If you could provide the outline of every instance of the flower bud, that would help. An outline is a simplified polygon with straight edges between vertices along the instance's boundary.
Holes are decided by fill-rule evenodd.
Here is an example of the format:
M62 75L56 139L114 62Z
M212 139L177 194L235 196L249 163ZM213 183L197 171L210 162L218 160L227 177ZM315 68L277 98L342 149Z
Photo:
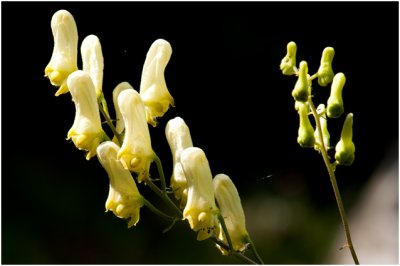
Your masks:
M244 251L248 243L249 234L248 234L245 223L245 217L243 209L239 195L237 190L233 182L227 175L223 174L219 174L214 177L213 183L215 196L218 206L226 224L227 230L231 239L234 250L239 251ZM219 235L219 239L226 244L228 244L226 237L222 229ZM228 255L225 249L218 246L224 255Z
M67 10L58 10L53 16L51 22L51 27L54 40L54 46L52 56L48 64L45 69L45 76L48 77L52 85L60 87L55 95L57 96L68 92L67 79L69 75L78 69L77 64L77 54L78 36L76 23L72 15Z
M295 42L292 41L287 44L287 53L285 57L281 60L280 68L283 74L286 75L291 75L295 74L296 62L296 57L297 47Z
M208 238L214 234L219 235L218 211L215 202L212 179L212 176L208 161L204 153L200 148L194 147L188 147L181 154L181 163L187 180L188 192L187 204L183 212L184 219L187 219L192 230L198 232L197 240L203 240Z
M330 82L331 83L334 77L334 73L332 69L332 63L334 55L334 48L330 47L326 47L323 51L322 58L321 56L320 66L317 73L318 79L318 84L323 87L327 86Z
M146 119L145 108L139 94L134 89L126 89L119 93L118 100L118 105L122 115L125 127L125 134L122 146L118 153L118 157L125 169L127 169L138 174L138 183L149 177L149 171L151 162L154 160L154 153L152 149L150 135Z
M342 94L343 88L345 84L346 80L345 75L342 73L337 73L334 78L331 87L330 97L328 98L327 107L327 114L329 118L337 118L341 116L344 111L343 101Z
M325 147L326 152L329 149L330 145L330 134L328 130L327 123L325 104L320 104L317 108L317 112L319 116L319 119L321 127L323 140L323 144ZM318 128L316 128L314 133L315 139L315 144L314 148L319 151L322 144L320 141L320 137L319 133Z
M156 119L163 116L169 108L170 105L174 107L174 100L167 88L164 75L165 68L172 54L172 49L170 43L162 39L157 39L151 46L147 54L143 68L140 87L140 95L146 108L146 114L147 122L155 127L157 123Z
M83 71L88 72L94 84L96 91L97 99L102 93L103 73L104 65L104 61L100 42L97 36L93 35L88 35L83 41L81 46L81 50L83 67Z
M305 148L309 148L314 147L315 142L314 131L308 116L309 114L309 108L307 104L299 102L299 104L297 105L300 122L299 124L300 124L298 131L298 136L297 141L300 145L301 147Z
M105 205L107 211L111 210L118 218L128 219L128 228L134 225L136 225L139 220L140 214L140 209L143 205L143 198L139 192L135 182L130 172L123 167L121 163L117 158L117 154L119 150L119 146L109 140L99 145L97 149L97 156L99 161L106 171L109 177L110 183L109 194Z
M300 66L298 79L292 92L292 95L296 102L297 101L301 102L305 102L307 101L310 94L311 87L309 83L308 68L307 62L305 61L301 61Z
M338 164L341 165L350 165L353 163L355 156L355 146L352 140L353 132L353 114L349 113L346 118L342 129L340 141L337 144L335 148L336 153L335 154L335 158Z
M95 89L92 81L88 73L80 70L77 70L68 77L67 81L68 87L72 97L72 99L75 104L76 111L73 125L68 132L67 139L71 138L75 145L79 149L88 151L86 158L88 160L96 154L96 148L104 139L105 134L101 126L101 123L98 105Z
M173 173L171 179L171 188L173 189L176 199L181 200L181 208L185 207L187 199L187 181L185 176L183 170L181 163L181 154L183 150L189 147L193 147L193 145L189 129L183 119L177 116L176 118L169 120L166 126L165 131L166 137L172 153L173 159Z

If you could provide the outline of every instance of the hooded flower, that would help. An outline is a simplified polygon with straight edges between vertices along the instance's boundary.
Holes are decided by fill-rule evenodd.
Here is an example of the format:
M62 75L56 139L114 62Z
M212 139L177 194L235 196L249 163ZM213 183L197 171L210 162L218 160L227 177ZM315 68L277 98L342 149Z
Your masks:
M72 15L67 10L58 10L53 16L51 22L51 27L54 40L54 46L52 56L48 64L45 69L45 76L49 78L52 85L60 87L55 95L57 96L68 92L67 79L69 75L78 69L77 64L77 55L78 35L75 21Z
M140 87L140 95L145 105L147 122L153 126L156 126L157 122L156 121L157 117L162 117L169 108L170 105L174 106L174 100L167 88L164 75L165 68L172 54L172 49L170 43L162 39L157 39L151 46L147 54L143 68Z
M334 48L330 47L326 47L323 51L322 58L321 56L320 66L317 73L319 85L324 87L331 83L334 77L334 73L332 67L332 63L334 55Z
M149 171L150 165L154 158L154 154L151 145L150 135L146 119L145 108L139 94L134 89L126 89L119 93L118 100L118 104L125 126L125 134L122 146L118 153L118 157L125 169L127 169L138 174L138 182L141 182L149 176Z
M246 228L245 221L245 217L243 209L239 195L237 190L233 182L227 175L223 174L219 174L214 177L213 183L215 196L221 213L223 217L229 234L231 239L234 250L238 251L242 251L246 249L248 242L249 235ZM226 237L222 229L219 235L219 239L225 243L228 244ZM228 255L225 249L218 246L224 255Z
M101 123L97 100L94 86L88 73L83 71L77 70L68 77L68 85L76 110L75 117L73 125L69 131L66 139L72 139L75 145L79 149L88 151L86 158L88 160L95 155L97 146L104 140L105 134L101 126Z
M306 61L301 61L300 64L298 79L292 92L292 95L296 102L297 101L302 102L306 102L311 92L311 88L309 79L308 70L308 65Z
M97 98L102 94L103 72L104 66L104 61L100 42L97 36L93 35L88 35L83 41L81 46L81 50L83 67L83 71L88 72L95 86Z
M125 128L124 122L118 103L118 97L121 92L127 89L129 89L133 90L133 87L127 82L121 82L115 87L112 94L113 98L113 103L115 108L116 120L116 131L120 134L122 133Z
M295 105L296 110L298 111L299 117L300 122L299 123L298 136L297 141L301 147L305 148L309 148L314 147L315 141L314 130L312 126L308 116L309 114L309 106L305 103L300 102L296 102Z
M193 145L189 129L184 120L180 117L176 117L176 118L169 120L166 126L165 131L166 137L170 147L172 153L173 159L173 173L171 179L171 188L173 189L176 199L181 200L181 209L185 206L187 199L187 181L185 176L183 172L182 165L180 161L182 152L185 148L192 147Z
M219 235L219 225L217 216L219 211L215 203L211 172L208 161L204 153L200 148L194 147L188 147L181 154L181 163L187 180L188 192L187 204L183 212L184 219L187 219L192 230L198 232L197 240L203 240L208 238L214 234Z
M97 149L97 156L99 161L106 171L109 177L110 183L109 194L105 206L107 211L111 210L118 218L128 219L128 228L134 225L136 225L139 220L140 214L140 209L143 205L143 198L139 192L135 182L130 172L123 167L121 163L117 158L117 154L120 148L116 144L110 141L106 141L99 145Z
M283 59L281 61L280 68L283 74L286 75L291 75L296 74L297 69L296 68L296 58L297 46L295 42L292 41L287 44L287 53Z
M343 114L344 110L343 100L342 93L344 85L345 85L346 79L345 75L342 73L338 73L334 76L333 81L331 87L330 97L328 98L327 105L327 114L329 118L337 118L341 116Z

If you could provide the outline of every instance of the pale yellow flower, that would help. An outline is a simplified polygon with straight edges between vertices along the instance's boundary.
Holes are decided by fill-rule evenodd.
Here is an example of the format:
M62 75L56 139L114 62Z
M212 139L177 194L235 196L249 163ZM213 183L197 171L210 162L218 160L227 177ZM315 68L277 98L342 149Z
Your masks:
M214 191L218 206L223 217L229 234L231 239L234 250L238 251L242 251L246 249L248 242L249 235L246 228L245 221L245 217L243 209L239 195L237 190L233 182L227 175L223 174L219 174L214 177L213 183L214 187ZM221 228L221 231L218 238L226 244L228 244L226 237L224 233ZM223 248L218 246L224 255L228 255L228 252Z
M120 148L114 143L110 141L106 141L99 145L97 149L97 156L99 161L106 171L109 177L110 183L109 194L105 206L107 211L111 210L118 218L128 219L128 227L136 225L139 220L140 214L140 209L143 205L143 198L139 192L135 182L130 172L123 167L121 163L117 158L117 154Z
M173 173L171 177L171 188L173 189L176 199L181 200L180 206L181 208L185 207L187 199L187 181L185 176L183 170L181 163L181 154L184 149L189 147L193 147L193 145L189 129L184 120L180 117L176 117L176 118L169 120L166 126L165 131L166 137L170 147L172 153L173 159Z
M127 82L121 82L115 87L112 94L113 98L113 103L115 108L116 120L116 131L120 134L122 133L125 128L124 122L118 103L118 97L121 92L127 89L129 89L133 90L133 87Z
M346 117L341 133L341 137L335 148L335 158L337 163L341 165L351 165L353 162L355 158L355 145L353 141L353 113L349 113Z
M49 79L52 85L60 87L55 95L57 96L68 92L67 79L69 75L78 69L77 64L77 54L78 36L76 23L72 15L67 10L58 10L53 16L51 22L51 27L54 40L54 46L52 56L48 64L45 69L45 74Z
M146 119L145 108L139 94L134 89L126 89L119 93L118 100L118 105L124 121L125 129L125 134L122 146L118 154L118 158L126 169L127 169L138 174L138 182L141 182L149 176L149 170L151 162L154 160L154 153L152 149L150 135Z
M174 106L174 100L167 88L164 74L165 68L172 54L172 49L170 43L162 39L157 39L151 46L147 54L142 72L140 88L140 95L145 105L147 122L153 126L156 126L158 117L162 117L169 108L170 105Z
M104 60L100 42L97 36L93 35L88 35L83 41L81 47L81 51L83 67L83 71L85 71L89 73L95 87L97 97L99 97L102 93L103 74L104 64Z
M101 123L97 99L95 89L92 81L88 73L80 70L77 70L69 76L67 82L76 110L75 117L73 125L69 131L66 139L72 139L75 145L79 149L88 151L86 158L88 160L95 155L97 146L104 140L105 134L102 128Z
M184 219L187 219L190 225L191 229L198 232L197 240L203 240L208 238L214 234L219 235L219 225L217 216L219 211L215 203L211 172L208 161L204 153L200 148L194 147L188 147L181 154L181 163L187 180L188 188L188 194L187 203L183 213Z

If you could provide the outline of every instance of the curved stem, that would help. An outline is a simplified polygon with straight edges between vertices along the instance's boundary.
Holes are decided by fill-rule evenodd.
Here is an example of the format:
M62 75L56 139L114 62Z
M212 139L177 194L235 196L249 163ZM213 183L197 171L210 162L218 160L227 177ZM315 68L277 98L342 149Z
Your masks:
M152 212L156 214L162 218L167 220L174 221L174 218L166 214L155 207L154 205L144 198L143 197L143 202L145 206L151 210Z
M156 163L157 169L159 173L161 184L162 189L163 193L166 193L166 185L165 176L163 170L162 164L160 159L157 155L157 154L153 152L154 158L154 162Z
M229 246L229 250L232 251L234 250L232 242L228 231L223 217L219 212L217 216L222 228L224 233Z
M359 262L352 242L351 237L350 230L347 218L339 189L337 183L334 171L334 165L331 164L325 147L323 138L321 125L320 123L319 116L313 103L310 95L308 102L312 112L315 119L317 129L319 133L320 141L321 145L320 146L320 150L327 169L334 192L339 211L344 229L347 242L347 246L349 247L353 260L355 264L359 264Z
M261 264L265 264L264 263L262 259L258 253L256 249L254 244L251 239L249 235L247 238L247 240L250 244L250 247L254 255Z
M225 244L225 243L218 239L214 237L211 237L210 239L223 248L229 252L236 257L250 264L254 264L256 265L257 263L243 254L239 252L233 251L230 250L229 246Z
M119 143L119 145L122 145L123 141L121 134L118 133L108 114L108 110L107 112L103 107L103 106L100 101L98 105L101 113L105 119L107 124L113 133Z

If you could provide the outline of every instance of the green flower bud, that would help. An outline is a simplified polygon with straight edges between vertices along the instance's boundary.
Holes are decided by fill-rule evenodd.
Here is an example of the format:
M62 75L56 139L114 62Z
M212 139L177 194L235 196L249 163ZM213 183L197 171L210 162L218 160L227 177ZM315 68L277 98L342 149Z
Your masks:
M335 154L335 158L338 164L341 165L350 165L353 163L355 156L355 146L352 140L353 132L352 128L353 124L353 114L349 113L346 118L342 129L340 141L337 144L335 148L336 153Z
M297 142L299 143L301 147L306 148L313 148L315 143L314 130L308 117L309 109L307 104L299 102L296 107L298 108L298 112L300 119L300 125L298 131L298 135Z
M280 68L283 74L286 75L291 75L295 74L296 62L296 57L297 47L295 42L292 41L287 44L287 53L285 57L281 60Z
M344 111L343 101L342 94L343 88L346 81L345 75L342 73L337 73L334 78L331 87L331 91L329 99L328 97L327 108L327 114L329 118L337 118L341 116Z
M297 101L301 102L305 102L307 101L310 94L311 87L309 85L308 66L306 61L302 61L300 64L299 74L298 79L292 92L292 95L296 102Z
M334 55L334 48L330 47L326 47L323 51L320 63L320 66L317 73L318 79L318 84L323 87L327 86L330 82L331 83L334 77L334 73L332 69L332 62Z
M327 151L330 145L330 135L327 126L327 122L325 105L324 104L320 104L317 108L317 112L319 115L319 119L321 127L323 140L324 146ZM319 151L322 144L320 141L320 137L318 129L316 128L314 133L315 139L315 144L314 148Z

